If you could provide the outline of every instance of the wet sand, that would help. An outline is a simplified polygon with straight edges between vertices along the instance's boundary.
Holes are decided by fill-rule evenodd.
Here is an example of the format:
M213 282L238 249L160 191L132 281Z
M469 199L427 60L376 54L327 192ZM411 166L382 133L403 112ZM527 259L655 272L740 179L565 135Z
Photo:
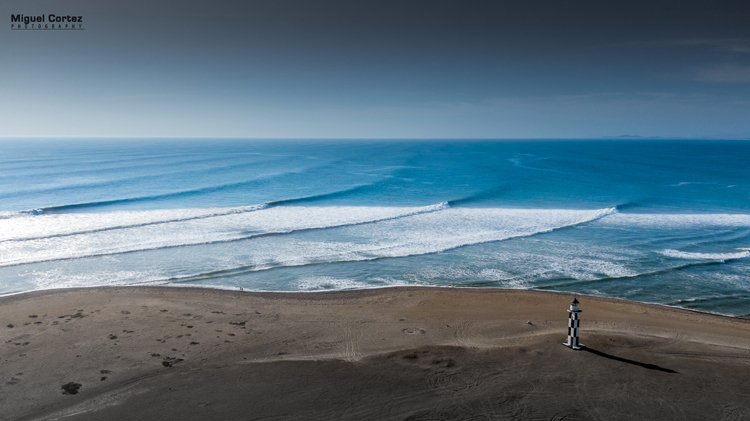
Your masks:
M582 311L581 340L588 350L574 351L560 345L566 339L569 294L534 291L471 289L405 288L298 294L238 292L195 288L125 287L36 292L0 298L0 419L133 420L199 420L366 419L389 420L499 419L580 420L639 419L677 419L750 420L750 320L601 298L579 296Z

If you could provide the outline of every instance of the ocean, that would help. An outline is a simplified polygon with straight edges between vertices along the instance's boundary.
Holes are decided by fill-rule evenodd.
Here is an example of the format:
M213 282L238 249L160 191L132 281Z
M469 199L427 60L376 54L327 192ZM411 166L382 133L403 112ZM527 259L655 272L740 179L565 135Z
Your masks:
M750 314L750 141L620 140L520 140L516 141L416 140L55 139L0 139L0 294L55 288L131 285L201 286L261 291L311 291L399 286L403 285L540 289L606 296L746 317Z

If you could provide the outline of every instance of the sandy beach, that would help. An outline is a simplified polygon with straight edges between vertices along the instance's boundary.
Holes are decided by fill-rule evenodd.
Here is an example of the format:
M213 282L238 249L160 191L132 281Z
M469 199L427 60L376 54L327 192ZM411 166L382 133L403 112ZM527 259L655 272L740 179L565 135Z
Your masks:
M581 340L588 350L573 351L560 344L565 340L570 294L516 290L401 288L314 293L254 293L194 288L126 287L41 291L0 298L0 362L0 406L3 420L67 419L180 420L382 419L387 420L493 419L585 420L594 419L750 419L750 320L595 297L580 297L582 313Z

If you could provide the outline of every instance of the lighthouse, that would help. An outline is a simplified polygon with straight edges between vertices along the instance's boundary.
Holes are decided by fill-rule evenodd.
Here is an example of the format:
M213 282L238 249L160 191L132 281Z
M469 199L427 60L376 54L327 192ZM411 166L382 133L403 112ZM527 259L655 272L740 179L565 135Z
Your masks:
M579 337L580 315L581 312L577 298L575 298L571 301L569 310L567 310L569 314L568 329L568 335L567 342L562 344L574 350L579 350L585 346L579 343Z

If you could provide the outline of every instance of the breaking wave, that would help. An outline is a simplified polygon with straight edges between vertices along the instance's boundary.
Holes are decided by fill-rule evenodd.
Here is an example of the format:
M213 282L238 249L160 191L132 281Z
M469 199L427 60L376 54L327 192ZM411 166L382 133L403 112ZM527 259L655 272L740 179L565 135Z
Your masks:
M51 235L0 243L0 267L59 260L66 260L170 248L242 241L312 230L349 229L344 240L332 242L312 238L289 249L275 244L275 252L264 250L262 254L268 257L252 265L256 267L343 261L356 261L434 253L465 246L539 234L596 220L617 212L614 208L595 210L474 209L451 208L446 202L430 206L411 208L373 207L308 207L259 205L253 208L209 212L172 219L169 224L162 221L143 222L125 227L119 225L93 230L75 230L67 235ZM109 222L118 222L118 216L141 217L145 211L101 214L74 214L43 217L66 217L69 224L77 218L81 226L91 226L87 218L109 218ZM58 227L64 220L57 218L49 221L51 226Z

